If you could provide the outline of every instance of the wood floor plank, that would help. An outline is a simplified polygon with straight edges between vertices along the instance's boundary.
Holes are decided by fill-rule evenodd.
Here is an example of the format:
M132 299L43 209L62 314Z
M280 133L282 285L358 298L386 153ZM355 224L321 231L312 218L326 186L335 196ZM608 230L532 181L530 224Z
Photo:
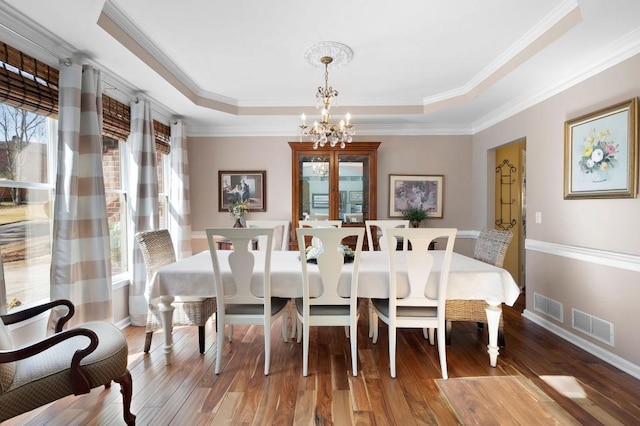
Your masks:
M367 392L364 375L360 374L357 377L349 376L348 380L349 382L349 388L352 399L353 407L353 411L371 411L371 406Z
M393 424L393 416L391 406L394 402L386 398L383 388L383 383L384 379L367 379L365 382L367 387L367 391L372 409L372 414L376 424L384 425L387 424Z
M339 425L349 425L353 424L353 413L350 394L349 390L333 390L332 395L332 419L334 424Z
M288 424L295 415L295 406L297 399L297 392L296 381L293 376L287 375L282 375L283 379L278 388L277 393L278 397L275 414L273 417L273 424Z
M313 390L302 390L297 393L297 395L293 419L293 424L303 426L312 426L315 422L315 406L316 392Z
M242 392L227 392L222 400L216 413L214 419L215 423L220 424L230 424L236 410L240 401L241 401L243 394Z
M320 422L320 424L333 424L332 413L332 396L333 390L331 372L316 372L316 410L315 414L316 418L316 422Z
M366 378L375 379L379 379L379 371L378 366L374 359L371 349L360 348L358 349L359 367L359 374Z
M351 360L350 356L347 357L343 354L336 354L331 356L332 390L349 390L349 379L352 375Z

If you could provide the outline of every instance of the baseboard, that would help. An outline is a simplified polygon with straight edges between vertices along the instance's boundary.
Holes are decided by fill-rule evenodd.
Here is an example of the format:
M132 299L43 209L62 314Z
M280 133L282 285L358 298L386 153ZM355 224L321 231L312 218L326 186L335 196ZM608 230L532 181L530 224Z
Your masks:
M115 323L116 327L117 327L122 330L123 329L131 325L130 317L128 316L123 319Z
M600 347L560 327L554 323L538 315L532 311L525 309L523 313L523 317L531 321L591 354L634 377L640 380L640 366L632 363L627 360Z

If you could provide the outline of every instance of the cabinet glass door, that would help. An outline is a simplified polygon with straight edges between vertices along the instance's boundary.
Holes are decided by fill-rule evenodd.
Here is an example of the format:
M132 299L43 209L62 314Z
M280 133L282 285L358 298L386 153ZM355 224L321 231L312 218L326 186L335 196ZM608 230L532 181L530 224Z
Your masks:
M309 219L316 220L328 220L330 216L330 159L328 155L301 155L299 159L300 174L299 211L300 213L299 220Z
M338 217L345 224L363 224L365 220L369 219L369 199L368 195L369 181L369 155L351 155L347 154L343 155L338 154L339 167L338 188L339 194Z

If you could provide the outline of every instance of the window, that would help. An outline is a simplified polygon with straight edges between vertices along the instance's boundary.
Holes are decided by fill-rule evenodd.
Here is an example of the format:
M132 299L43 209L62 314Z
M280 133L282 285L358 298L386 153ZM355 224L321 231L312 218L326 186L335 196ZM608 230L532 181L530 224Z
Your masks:
M112 275L116 276L127 272L128 268L127 235L127 196L125 179L127 170L124 143L109 137L103 137L103 168L108 224L110 236Z
M51 216L51 203L55 177L51 159L55 157L55 145L58 121L5 104L0 103L0 247L4 264L7 298L10 309L17 306L34 304L49 298L52 223Z
M40 303L49 299L52 232L52 203L54 191L57 155L58 71L0 41L0 248L3 258L9 308ZM130 130L130 107L103 94L103 166L110 238L113 282L121 281L119 276L128 273L127 232L128 217L127 200L127 158L128 148L125 142ZM160 196L160 227L167 227L168 188L165 173L168 166L168 155L170 148L170 128L154 120L158 155L158 173Z

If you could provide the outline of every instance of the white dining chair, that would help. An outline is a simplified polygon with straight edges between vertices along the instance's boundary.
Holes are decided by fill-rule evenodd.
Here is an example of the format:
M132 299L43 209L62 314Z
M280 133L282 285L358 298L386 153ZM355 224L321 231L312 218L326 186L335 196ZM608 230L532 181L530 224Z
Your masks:
M368 250L373 252L375 249L375 244L377 241L380 251L386 251L386 241L384 237L384 230L390 228L408 228L411 221L402 219L403 220L365 220L365 227L367 236ZM403 250L407 250L408 245L406 239L403 242ZM395 250L397 244L393 246Z
M269 375L271 329L272 323L286 312L285 307L289 299L275 298L271 297L270 269L273 238L273 228L213 228L206 231L212 262L217 304L216 324L217 328L217 352L215 374L220 373L224 341L225 325L229 325L229 339L231 343L234 324L263 325L264 329L265 361L264 374ZM253 251L249 249L250 241L264 235L268 237L265 250ZM224 255L219 251L215 239L218 235L232 242L233 252L225 251ZM282 333L284 341L288 341L286 330L286 321L283 320ZM231 276L222 276L222 269L231 270ZM227 268L221 268L221 262L226 262ZM261 283L257 288L251 285L257 282Z
M368 249L370 251L375 251L376 243L380 251L386 251L387 249L386 239L384 237L385 233L385 229L392 228L408 228L411 221L402 219L400 220L369 220L365 221L365 228L367 237ZM370 299L368 302L369 336L371 339L374 335L374 327L377 327L377 320L375 317L376 314ZM402 247L403 251L407 251L408 245L407 240L405 239ZM393 246L394 251L397 246L397 242Z
M285 251L289 249L289 244L290 220L246 220L245 223L247 228L274 228L273 243L273 250L280 250ZM262 236L258 238L258 249L262 249L266 242L267 236Z
M353 376L357 376L357 337L358 303L357 293L360 258L364 239L364 228L330 228L300 228L296 229L299 246L302 272L303 292L303 297L296 299L297 316L302 328L303 348L303 375L308 376L309 340L311 326L340 326L349 327L350 332L352 365ZM349 296L345 297L338 293L340 281L345 279L342 274L345 263L345 256L339 248L344 238L356 236L352 270L346 284L349 289ZM315 261L318 265L310 265L306 260L306 239L317 239L322 243L322 249ZM317 269L320 275L314 278L321 280L321 286L322 290L320 294L310 294L310 283L312 278L310 273L312 269ZM301 335L298 334L298 343Z
M446 358L445 325L445 314L448 278L454 243L457 230L453 228L388 228L386 236L387 242L390 246L399 237L409 240L412 250L406 252L391 250L387 251L389 267L389 297L384 299L373 299L373 305L378 318L388 325L389 354L390 376L396 378L396 350L397 328L406 328L437 329L437 343L443 380L448 378ZM446 239L446 248L439 257L440 267L436 285L430 285L429 280L436 261L435 252L428 249L430 244L435 238ZM401 272L408 285L408 294L398 297L398 277ZM377 340L377 326L374 341Z
M274 228L274 237L273 250L280 251L285 251L289 250L289 242L290 222L287 220L246 220L245 223L247 228ZM294 339L297 331L296 327L297 323L294 306L291 299L288 304L287 309L287 315L290 319L291 327L291 338ZM260 236L258 239L257 248L260 250L264 249L266 245L267 236Z

